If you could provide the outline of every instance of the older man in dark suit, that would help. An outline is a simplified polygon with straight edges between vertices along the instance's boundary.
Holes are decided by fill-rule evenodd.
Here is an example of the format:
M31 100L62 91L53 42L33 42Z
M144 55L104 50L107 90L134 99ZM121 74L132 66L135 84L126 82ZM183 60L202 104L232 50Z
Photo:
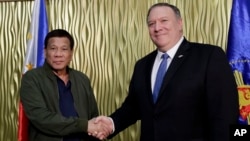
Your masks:
M187 41L183 35L183 24L180 12L178 8L167 3L158 3L149 8L147 20L150 37L158 49L139 60L135 66L129 89L129 93L121 107L108 117L102 116L97 118L96 122L104 122L114 131L110 137L115 135L137 121L141 119L141 141L229 141L229 128L230 124L236 124L238 117L238 101L237 88L233 74L223 50L219 47L206 44L194 43ZM102 132L91 134L97 137L103 138ZM159 70L164 73L159 76Z

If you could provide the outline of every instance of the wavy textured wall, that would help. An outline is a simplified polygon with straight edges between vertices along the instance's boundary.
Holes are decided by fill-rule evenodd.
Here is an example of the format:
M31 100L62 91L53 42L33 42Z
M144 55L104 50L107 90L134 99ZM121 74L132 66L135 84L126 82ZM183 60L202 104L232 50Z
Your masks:
M74 37L76 42L74 58L70 66L87 74L91 81L101 114L107 115L111 113L120 106L127 94L130 79L135 61L155 49L149 38L146 23L146 14L149 6L156 2L161 2L165 0L68 0L47 0L47 7L50 29L61 28L68 30ZM17 2L0 2L0 101L0 141L15 141L17 137L17 125L18 111L19 91L22 68L25 54L28 29L33 5L33 1ZM184 22L184 34L188 40L219 45L225 50L226 46L228 27L232 0L182 0L166 0L165 1L176 5L180 8ZM139 140L140 127L139 122L135 125L130 127L111 140L113 141L135 141Z

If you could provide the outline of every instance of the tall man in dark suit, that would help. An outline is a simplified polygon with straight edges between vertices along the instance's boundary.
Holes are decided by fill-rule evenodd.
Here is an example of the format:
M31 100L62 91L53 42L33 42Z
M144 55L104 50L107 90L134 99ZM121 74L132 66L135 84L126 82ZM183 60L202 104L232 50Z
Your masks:
M229 124L237 124L238 114L238 99L237 88L233 74L223 50L219 47L206 44L195 43L187 41L183 35L183 25L181 15L178 8L167 3L159 3L154 5L149 9L147 19L148 26L150 37L158 49L139 60L136 64L129 88L129 93L121 107L108 117L101 116L96 119L96 122L104 122L114 131L109 137L111 138L129 126L133 124L138 120L141 120L141 132L140 141L229 141ZM158 76L158 71L163 61L162 54L167 54L167 64L164 65L166 74L162 76L163 81L160 87L156 87L159 81ZM101 138L103 138L101 131L91 135Z

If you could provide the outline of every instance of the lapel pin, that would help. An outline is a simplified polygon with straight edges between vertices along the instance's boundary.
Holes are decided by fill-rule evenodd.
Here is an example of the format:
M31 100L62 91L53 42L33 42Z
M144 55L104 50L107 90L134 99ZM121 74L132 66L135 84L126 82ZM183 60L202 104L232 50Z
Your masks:
M182 58L183 56L184 55L179 55L178 58Z

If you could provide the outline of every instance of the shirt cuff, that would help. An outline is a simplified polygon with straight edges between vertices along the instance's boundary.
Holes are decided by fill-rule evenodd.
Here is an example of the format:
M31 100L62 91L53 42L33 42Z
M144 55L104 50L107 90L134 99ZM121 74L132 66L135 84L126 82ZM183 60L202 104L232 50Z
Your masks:
M112 123L113 129L112 128L112 133L116 132L115 131L115 127L113 119L110 117L108 117Z

